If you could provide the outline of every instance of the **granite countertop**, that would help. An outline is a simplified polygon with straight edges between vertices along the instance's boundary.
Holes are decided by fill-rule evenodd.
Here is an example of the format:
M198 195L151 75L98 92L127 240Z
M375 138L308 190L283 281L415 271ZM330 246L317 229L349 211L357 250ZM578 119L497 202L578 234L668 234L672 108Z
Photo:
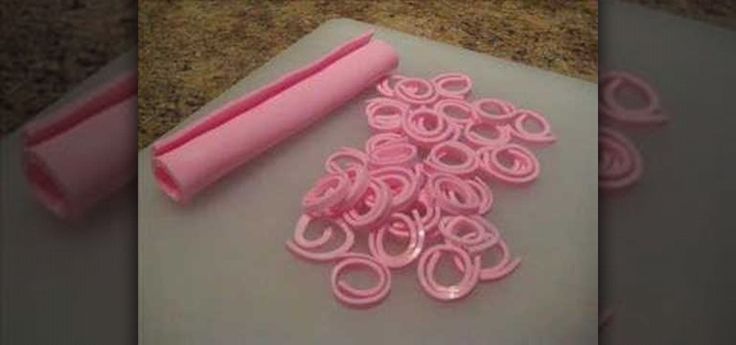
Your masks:
M140 0L138 6L139 76L139 147L143 148L209 101L328 19L347 17L470 49L595 82L597 71L597 1L563 2L559 0L489 1L408 1L395 0L373 1L298 1L270 2L250 0L226 2ZM3 30L2 40L11 47L0 55L3 97L0 101L3 134L12 131L112 59L134 46L136 4L129 0L98 1L94 0L61 0L44 5L22 0L9 0L7 18L18 23L7 23L14 30ZM736 5L729 1L679 0L627 0L735 29Z
M171 3L143 0L139 5L139 147L143 148L209 101L328 19L346 17L391 28L408 33L550 70L567 75L594 81L597 74L597 4L591 1L579 2L561 9L550 1L510 1L506 2L456 1L298 1L260 4L187 2Z
M0 128L3 135L11 132L54 102L112 60L135 47L136 16L137 9L133 0L65 0L49 1L3 0L1 18L0 41L4 47L0 50Z

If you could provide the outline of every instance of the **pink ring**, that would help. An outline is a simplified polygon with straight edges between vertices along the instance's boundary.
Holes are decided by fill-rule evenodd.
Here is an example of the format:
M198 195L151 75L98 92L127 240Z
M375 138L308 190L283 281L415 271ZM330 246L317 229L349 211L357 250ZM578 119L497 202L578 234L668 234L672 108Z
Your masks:
M414 166L418 160L418 154L417 147L408 143L392 143L377 147L369 153L369 161L372 166L380 167L381 166L401 166L410 168Z
M312 252L311 250L326 244L333 235L333 227L326 227L319 238L312 240L306 239L305 234L307 228L314 218L308 215L302 215L296 225L294 236L294 240L288 240L286 243L287 248L296 255L309 260L320 262L333 260L346 253L351 249L354 243L354 234L343 222L334 220L327 218L325 220L337 226L345 235L345 240L341 245L331 251L323 252Z
M517 258L513 260L510 259L510 255L508 247L504 240L500 239L495 243L497 244L489 248L500 248L503 257L494 266L487 268L473 268L479 270L479 281L491 281L500 279L505 277L514 271L521 264L521 259ZM465 271L466 263L460 260L453 258L453 262L460 271ZM480 260L480 254L475 257Z
M366 166L352 165L345 170L345 172L351 184L348 192L340 207L342 209L348 209L354 206L357 201L363 196L368 187L370 176Z
M424 229L418 227L414 224L414 220L408 216L400 213L394 213L391 218L399 221L404 224L409 237L409 242L406 248L401 254L395 255L388 254L384 245L384 238L388 232L388 224L378 229L377 231L369 233L368 241L369 251L375 259L390 268L401 268L407 266L417 258L422 252L424 245L425 233ZM418 218L417 213L414 218Z
M434 171L447 173L465 177L472 175L478 167L478 164L474 150L466 145L456 141L447 141L438 144L433 147L425 160L425 164ZM460 163L448 163L442 160L445 158L454 159L459 159Z
M458 73L444 73L435 77L431 80L435 87L437 93L444 97L452 99L465 99L472 89L472 80L466 75ZM465 84L458 90L454 90L444 87L449 83L459 83Z
M342 147L328 157L325 163L325 170L332 173L338 173L339 171L343 171L352 164L363 166L367 166L368 158L365 153L357 149L349 147ZM348 162L340 165L340 160L345 160Z
M511 127L507 125L501 125L484 122L476 122L474 123L470 123L465 126L463 130L464 137L471 147L478 148L486 147L495 148L509 143L511 139ZM473 129L486 128L490 129L498 134L494 139L486 136L481 135Z
M439 207L443 210L454 215L467 215L477 213L480 205L480 200L474 189L465 181L454 175L442 173L437 173L430 176L427 185L432 196Z
M305 213L315 216L333 214L333 208L342 202L349 193L351 185L350 181L344 171L336 174L330 174L322 177L317 182L305 195L302 201L302 208Z
M478 213L482 215L488 213L492 208L494 200L492 192L489 186L477 176L472 179L466 181L476 193L480 201Z
M434 205L431 198L425 193L420 193L418 198L410 208L412 215L416 211L417 220L416 218L417 225L422 227L427 235L433 236L438 233L437 226L440 220L442 214L440 208L436 205ZM388 230L392 235L398 238L405 238L409 237L406 228L389 224Z
M449 122L462 127L463 126L474 121L476 116L475 114L473 105L459 99L447 98L436 102L433 108L437 113L446 118ZM464 115L461 117L450 115L447 109L452 109L454 108Z
M343 214L343 219L347 224L357 231L362 230L367 230L372 227L376 226L383 222L388 215L391 208L391 195L385 183L379 180L371 179L367 190L363 200L354 207ZM361 203L365 205L366 211L362 213L355 208L362 205ZM373 196L373 202L369 205L366 199L371 193Z
M365 144L365 149L367 153L371 153L381 146L386 145L392 143L408 143L408 139L405 135L396 133L392 133L381 133L375 134L368 139Z
M382 79L378 84L376 88L378 92L382 95L386 97L390 97L392 98L396 96L394 91L395 89L395 85L393 86L389 83L393 80L400 81L407 78L404 76L393 74Z
M402 125L405 134L408 136L411 143L424 148L430 148L435 145L451 138L455 133L454 129L445 118L433 110L428 108L421 108L410 112L403 120Z
M601 100L599 103L600 112L606 119L615 121L623 124L638 125L651 125L661 124L668 121L668 117L662 113L658 94L651 85L641 78L627 72L609 72L601 77ZM616 97L616 91L626 87L632 88L643 95L647 103L644 107L632 109L619 103Z
M394 88L394 95L400 100L406 103L417 106L424 105L429 105L435 102L439 96L436 91L433 84L423 79L417 78L404 78L397 82Z
M427 294L436 299L442 301L447 301L456 300L465 297L474 289L477 284L479 275L480 258L473 260L468 253L463 250L451 245L445 244L432 247L428 249L420 256L418 264L418 279L422 287ZM457 284L450 286L445 286L438 284L434 278L434 272L442 252L447 252L453 254L460 259L464 267L475 267L475 269L468 270L464 270L462 279Z
M478 119L482 122L487 122L493 124L504 123L508 123L513 120L515 111L516 109L514 105L509 102L497 99L479 99L473 103L474 108ZM491 106L491 110L487 108Z
M369 101L366 107L366 113L369 126L377 132L401 132L401 120L405 115L409 108L407 105L399 101L387 98L377 98Z
M420 183L418 173L408 168L397 166L390 166L376 169L371 172L371 176L384 182L392 192L392 210L396 212L402 210L415 201L418 197L420 190Z
M551 127L545 118L538 113L529 110L521 109L515 113L516 117L514 120L511 133L517 138L532 144L548 144L556 141L556 137L551 132ZM524 125L524 123L530 120L532 120L541 126L541 130L537 132L531 132Z
M516 144L507 144L494 149L482 148L477 152L481 170L491 177L503 182L513 184L525 184L534 181L539 175L540 170L538 161L535 155L527 149L520 145ZM502 164L499 156L506 155L512 159L512 167Z
M486 230L491 226L484 221L482 223L478 218L474 218L462 216L445 217L445 221L440 222L439 230L446 242L456 246L467 250L472 253L481 245L490 241L496 242L498 239L498 233L490 232ZM460 234L459 232L466 229L471 230L471 232L466 234Z
M599 173L599 188L606 190L611 190L624 188L633 184L639 180L643 172L643 161L639 152L630 140L623 135L610 128L601 127L599 130L599 148L600 152Z
M358 307L369 307L377 304L387 297L390 291L391 283L391 274L387 267L368 255L352 253L341 256L341 260L334 267L331 274L331 284L334 296L341 302L349 306ZM360 289L350 286L346 281L339 279L343 271L354 266L363 266L368 268L375 273L378 279L376 286L366 289Z

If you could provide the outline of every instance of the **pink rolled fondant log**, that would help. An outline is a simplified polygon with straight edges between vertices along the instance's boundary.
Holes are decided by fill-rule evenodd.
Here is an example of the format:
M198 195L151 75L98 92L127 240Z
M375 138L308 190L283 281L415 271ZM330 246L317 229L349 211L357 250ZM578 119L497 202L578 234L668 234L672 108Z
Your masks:
M132 70L118 75L100 86L76 98L48 116L32 121L25 126L22 133L24 141L23 166L25 175L30 184L32 192L42 204L59 216L65 218L79 215L122 187L134 177L136 165L137 98L137 74Z
M183 129L155 143L153 147L153 166L156 179L162 190L173 199L179 202L186 202L201 190L261 153L330 113L357 95L396 67L398 63L398 56L392 47L382 41L372 40L373 33L369 32L341 46L322 58L303 68L286 75L266 86L231 102Z

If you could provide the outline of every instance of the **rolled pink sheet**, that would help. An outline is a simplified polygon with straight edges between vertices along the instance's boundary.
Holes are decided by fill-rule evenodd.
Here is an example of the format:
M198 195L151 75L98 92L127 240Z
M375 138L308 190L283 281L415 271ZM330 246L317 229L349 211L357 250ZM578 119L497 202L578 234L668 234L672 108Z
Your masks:
M320 59L305 67L288 74L268 85L229 103L183 129L153 144L153 167L156 180L163 191L177 202L187 202L200 191L251 159L332 112L395 68L398 63L398 56L391 46L378 40L372 40L373 33L369 32L346 43Z
M57 215L63 218L78 216L122 187L134 177L136 168L137 96L137 74L132 70L118 75L97 88L78 97L48 116L29 122L22 131L24 143L23 164L24 172L34 194L40 202Z

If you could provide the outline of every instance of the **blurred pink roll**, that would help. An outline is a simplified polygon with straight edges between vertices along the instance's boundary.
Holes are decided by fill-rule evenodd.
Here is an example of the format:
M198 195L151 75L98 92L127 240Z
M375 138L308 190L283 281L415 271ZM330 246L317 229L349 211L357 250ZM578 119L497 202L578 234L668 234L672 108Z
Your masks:
M112 78L102 85L78 97L47 116L29 122L22 130L24 145L23 164L24 172L37 199L55 214L63 218L77 216L118 190L134 177L136 166L137 98L137 76L135 70L129 70Z
M398 56L392 47L382 41L372 40L373 32L368 32L344 44L322 58L303 68L292 72L264 87L232 101L190 125L156 142L153 147L153 167L156 180L163 191L177 202L186 202L200 191L251 159L332 112L375 83L398 65Z

